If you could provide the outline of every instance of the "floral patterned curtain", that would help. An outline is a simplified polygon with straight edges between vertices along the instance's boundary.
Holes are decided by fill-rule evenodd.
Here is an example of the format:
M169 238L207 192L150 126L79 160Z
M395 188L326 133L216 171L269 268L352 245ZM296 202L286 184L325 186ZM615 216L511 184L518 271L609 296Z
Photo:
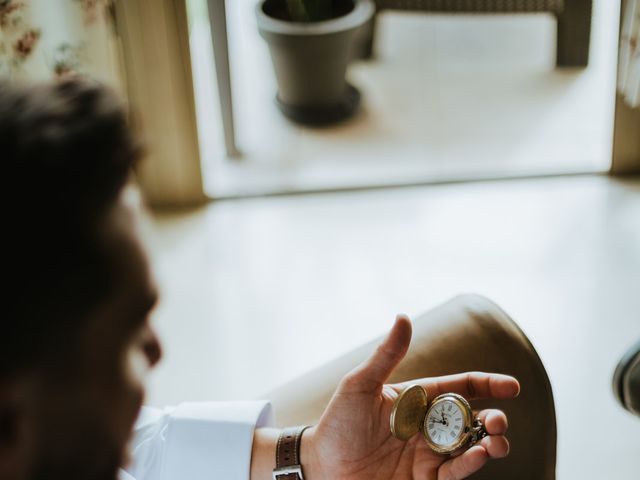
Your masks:
M632 107L640 107L640 0L628 0L623 16L620 46L619 72L618 79L618 88L628 104Z
M114 30L114 0L0 0L0 78L19 82L44 80L71 74L87 75L121 89L123 82L118 44Z

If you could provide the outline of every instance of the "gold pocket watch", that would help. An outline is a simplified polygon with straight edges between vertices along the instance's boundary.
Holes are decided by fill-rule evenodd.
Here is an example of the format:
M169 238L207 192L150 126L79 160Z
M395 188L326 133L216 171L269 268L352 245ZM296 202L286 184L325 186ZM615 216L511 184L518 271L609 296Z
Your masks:
M442 394L429 403L425 388L418 385L411 385L400 394L394 403L391 414L390 425L392 434L400 440L407 441L419 432L423 434L425 441L432 450L441 454L450 454L464 447L469 447L488 435L484 426L478 418L474 418L472 409L465 398L453 393Z

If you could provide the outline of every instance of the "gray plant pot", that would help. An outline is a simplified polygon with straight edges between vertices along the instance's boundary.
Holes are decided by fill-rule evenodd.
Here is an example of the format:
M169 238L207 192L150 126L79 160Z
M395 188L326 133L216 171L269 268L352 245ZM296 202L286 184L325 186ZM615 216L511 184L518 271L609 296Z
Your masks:
M324 21L304 23L275 18L273 12L285 0L260 0L256 8L258 27L261 35L268 43L278 84L276 103L285 115L295 121L307 124L325 124L341 120L351 115L360 103L360 94L356 88L348 84L345 77L348 64L353 57L352 52L361 29L370 22L375 11L375 6L373 0L352 0L352 7L348 13L336 18Z

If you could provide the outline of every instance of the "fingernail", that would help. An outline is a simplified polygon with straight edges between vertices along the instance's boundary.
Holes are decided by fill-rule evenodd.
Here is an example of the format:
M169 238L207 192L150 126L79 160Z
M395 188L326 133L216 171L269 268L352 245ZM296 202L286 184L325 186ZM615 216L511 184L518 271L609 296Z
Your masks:
M520 383L516 380L514 385L514 389L513 396L516 397L520 395L521 390Z

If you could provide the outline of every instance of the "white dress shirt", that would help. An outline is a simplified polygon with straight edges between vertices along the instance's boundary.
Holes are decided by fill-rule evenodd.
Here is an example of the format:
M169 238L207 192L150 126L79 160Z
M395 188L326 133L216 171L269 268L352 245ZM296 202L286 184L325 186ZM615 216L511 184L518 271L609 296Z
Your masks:
M217 402L187 403L174 407L162 409L143 407L135 426L132 444L132 463L120 473L120 480L247 480L250 476L250 465L254 428L273 426L273 415L271 405L265 401L247 402Z

